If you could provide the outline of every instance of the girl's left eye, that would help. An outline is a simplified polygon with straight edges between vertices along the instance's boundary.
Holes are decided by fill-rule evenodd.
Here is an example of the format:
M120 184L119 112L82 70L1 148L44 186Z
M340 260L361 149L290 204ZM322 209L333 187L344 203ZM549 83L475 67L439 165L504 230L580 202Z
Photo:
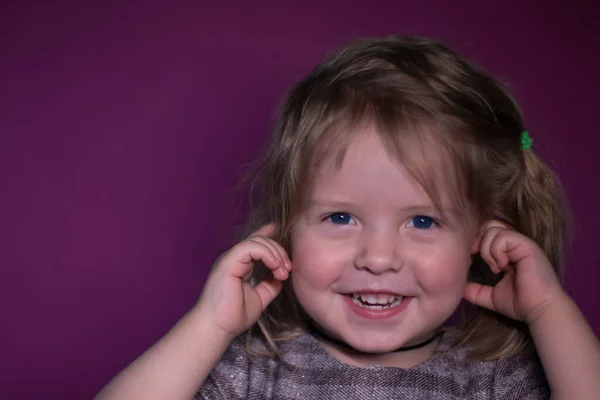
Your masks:
M413 227L419 229L428 229L437 226L436 222L430 217L424 216L419 215L412 218L408 224L408 227Z
M339 225L347 225L353 222L353 218L347 213L341 212L337 212L329 215L327 219L334 224Z

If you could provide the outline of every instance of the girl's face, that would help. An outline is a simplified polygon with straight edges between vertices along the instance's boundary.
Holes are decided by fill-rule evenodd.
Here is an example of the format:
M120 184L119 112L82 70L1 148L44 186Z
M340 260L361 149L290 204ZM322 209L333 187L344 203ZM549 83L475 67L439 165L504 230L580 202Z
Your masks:
M420 186L412 180L400 163L388 154L375 131L367 128L357 134L346 151L342 165L338 168L324 162L312 183L310 198L292 233L293 288L297 298L303 308L321 328L359 351L381 353L425 340L454 312L462 297L477 231L474 223L469 222L468 211L456 207L447 195L442 194L443 216L437 213L431 201Z

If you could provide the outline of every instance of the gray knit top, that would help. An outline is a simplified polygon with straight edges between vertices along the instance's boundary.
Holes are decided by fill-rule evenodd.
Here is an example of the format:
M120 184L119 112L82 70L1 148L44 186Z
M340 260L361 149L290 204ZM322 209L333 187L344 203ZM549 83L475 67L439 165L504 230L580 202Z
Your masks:
M468 359L464 349L443 352L451 346L454 334L448 332L443 334L437 352L426 362L408 369L374 366L360 368L341 363L327 353L317 340L308 332L296 338L282 343L280 347L284 353L279 359L250 355L239 343L233 342L198 392L195 399L337 399L341 400L362 399L529 399L549 399L549 388L539 361L535 357L522 354L493 361L476 361Z

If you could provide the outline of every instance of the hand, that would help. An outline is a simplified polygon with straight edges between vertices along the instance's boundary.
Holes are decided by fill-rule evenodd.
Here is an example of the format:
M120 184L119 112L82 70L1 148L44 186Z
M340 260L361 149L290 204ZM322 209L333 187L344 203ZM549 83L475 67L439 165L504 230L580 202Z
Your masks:
M229 336L234 337L251 327L258 319L269 303L280 293L282 286L282 281L288 279L291 268L291 263L285 250L271 238L276 229L275 224L270 224L263 227L222 255L216 262L205 286L197 306L204 318L208 318L222 331ZM249 283L255 262L259 260L272 271L272 276L266 279L254 287Z
M567 294L562 290L559 280L548 259L539 246L530 239L499 222L493 221L486 228L481 240L479 251L482 258L495 274L504 273L502 278L494 287L473 283L468 283L465 290L464 298L474 304L504 315L510 318L531 324L554 300L564 298Z

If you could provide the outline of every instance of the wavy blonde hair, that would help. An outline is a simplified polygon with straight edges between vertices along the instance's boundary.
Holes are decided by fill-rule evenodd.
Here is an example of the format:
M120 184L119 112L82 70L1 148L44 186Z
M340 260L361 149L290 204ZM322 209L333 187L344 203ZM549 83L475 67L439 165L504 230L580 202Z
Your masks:
M278 225L277 240L291 253L290 236L297 217L303 209L314 171L325 158L334 154L339 165L352 134L365 125L375 126L384 144L423 187L435 204L439 206L439 164L430 161L443 160L445 170L456 173L456 200L474 206L478 223L492 219L500 220L534 240L545 252L558 273L561 269L565 216L560 188L554 174L531 149L521 150L521 135L525 128L518 105L500 83L442 44L425 38L407 37L391 37L358 40L330 55L290 91L282 105L268 149L254 175L253 193L258 202L250 218L248 232L270 222ZM475 306L468 306L463 316L457 346L466 346L474 359L493 359L521 351L528 343L526 326ZM277 355L277 341L289 339L305 329L307 318L294 296L291 284L287 280L281 294L271 303L245 338L264 336L273 350L269 355ZM493 275L480 257L475 257L469 271L469 280L490 285L496 284L500 277ZM269 273L259 262L251 279L257 283Z

